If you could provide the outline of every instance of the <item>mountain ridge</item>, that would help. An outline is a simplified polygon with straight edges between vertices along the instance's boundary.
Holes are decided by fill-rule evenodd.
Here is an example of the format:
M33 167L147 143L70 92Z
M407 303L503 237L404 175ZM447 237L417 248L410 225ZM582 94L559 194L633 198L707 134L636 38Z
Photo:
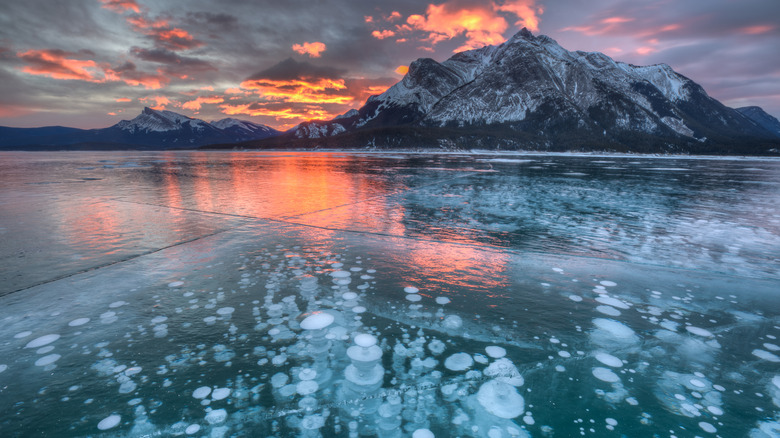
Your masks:
M124 120L106 128L84 130L76 128L58 127L22 128L0 127L0 149L85 149L168 149L193 148L216 143L233 143L264 139L281 133L267 126L247 121L229 118L219 120L212 123L173 112L145 107L138 116L130 120Z
M243 145L249 147L281 147L285 141L296 147L396 147L399 141L409 147L440 148L486 148L552 150L603 150L682 153L773 153L780 145L780 138L752 119L710 97L700 85L664 64L640 66L619 62L600 52L567 51L551 38L543 35L535 36L525 28L502 44L458 53L440 63L427 57L412 62L404 78L380 95L370 97L363 106L329 121L306 122L277 138Z

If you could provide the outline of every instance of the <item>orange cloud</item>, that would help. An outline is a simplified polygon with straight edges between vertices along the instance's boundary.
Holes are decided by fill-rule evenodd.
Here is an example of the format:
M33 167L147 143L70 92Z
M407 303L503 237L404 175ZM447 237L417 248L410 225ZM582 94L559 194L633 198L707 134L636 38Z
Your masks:
M106 82L105 75L101 74L101 70L96 62L92 60L83 60L68 58L76 54L59 50L30 50L16 55L29 64L21 69L26 73L34 75L41 75L62 80L80 80L90 82Z
M159 96L151 96L139 99L139 101L144 102L154 101L155 105L150 108L154 109L159 110L164 110L166 106L173 103L167 96L163 96L157 95Z
M756 25L754 26L750 26L741 28L737 31L740 33L750 35L758 35L768 33L772 31L777 27L769 25Z
M118 98L114 101L119 102L130 102L133 100L129 98Z
M364 16L364 22L368 23L372 23L374 22L374 18L371 16Z
M451 39L460 35L465 35L466 39L465 44L454 51L460 51L478 48L486 45L499 44L505 41L503 34L507 29L508 25L505 19L496 13L492 8L476 5L470 8L456 8L447 3L440 5L429 4L425 16L419 15L412 15L406 21L411 27L428 33L426 40L434 44Z
M200 109L203 104L215 104L224 102L224 98L217 96L209 96L211 97L200 96L194 100L186 102L182 104L182 108L191 110L195 111Z
M394 21L398 20L402 18L402 15L397 11L393 11L386 19L391 22Z
M251 104L235 105L225 104L220 106L224 114L233 115L264 116L287 120L293 119L302 120L318 120L331 119L339 113L333 113L320 109L305 108L303 109L288 108L276 109L268 108L258 104Z
M644 46L637 49L636 48L636 52L641 55L645 55L657 52L657 49L656 49L652 47Z
M535 0L509 0L500 5L496 5L496 10L511 13L518 17L518 19L515 23L516 26L527 27L530 31L537 32L539 29L540 16L544 11L543 7L535 5Z
M326 51L327 48L325 44L321 42L305 42L302 44L295 44L291 47L294 51L300 54L306 54L313 58L317 58L320 57L322 52Z
M109 9L115 12L122 13L129 10L136 13L140 13L140 7L135 0L100 0L103 8Z
M281 101L291 103L316 103L323 104L328 103L345 104L353 101L355 97L335 93L336 91L347 89L343 79L334 79L320 78L311 80L302 79L280 80L260 79L243 81L241 88L255 91L259 95L266 99L273 101Z
M195 48L203 45L203 43L194 39L187 31L179 28L173 28L171 29L153 29L149 32L147 34L163 46L173 50L185 50Z
M380 31L376 30L372 32L372 36L380 40L394 36L395 36L395 32L391 30L386 30Z
M633 18L615 16L617 17L609 17L601 20L601 23L606 24L618 24L630 22L635 21L635 19Z
M394 71L399 74L401 75L405 75L408 72L409 68L408 66L404 65L399 65Z

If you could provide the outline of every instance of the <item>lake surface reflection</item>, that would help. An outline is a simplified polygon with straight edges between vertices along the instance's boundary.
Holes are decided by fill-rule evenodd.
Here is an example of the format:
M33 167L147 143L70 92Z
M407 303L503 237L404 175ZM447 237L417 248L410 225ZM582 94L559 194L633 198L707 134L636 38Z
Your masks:
M515 155L298 152L21 153L0 153L0 412L0 430L13 436L154 436L410 436L417 429L430 429L438 436L779 436L780 365L780 161L769 159L696 159L620 156ZM377 363L363 366L349 351L360 333L373 335L381 355ZM314 314L325 329L311 332L303 321ZM382 368L372 384L372 365Z

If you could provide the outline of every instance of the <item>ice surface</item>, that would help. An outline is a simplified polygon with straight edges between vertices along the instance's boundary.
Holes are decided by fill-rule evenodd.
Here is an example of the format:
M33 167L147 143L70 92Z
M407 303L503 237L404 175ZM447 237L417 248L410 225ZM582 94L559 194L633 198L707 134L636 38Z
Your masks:
M620 381L620 377L610 370L606 368L600 367L595 367L592 369L592 373L596 378L605 382L612 383Z
M62 336L58 334L48 334L35 339L26 344L24 348L38 348L52 343L58 340Z
M100 430L107 430L115 427L119 424L121 420L121 416L114 414L105 418L98 423L97 428Z
M598 352L594 356L597 360L603 364L612 367L619 368L623 366L623 362L618 358L612 355L602 352Z
M455 353L447 358L444 363L446 368L452 371L462 371L467 369L471 367L474 363L473 359L470 354L464 353Z

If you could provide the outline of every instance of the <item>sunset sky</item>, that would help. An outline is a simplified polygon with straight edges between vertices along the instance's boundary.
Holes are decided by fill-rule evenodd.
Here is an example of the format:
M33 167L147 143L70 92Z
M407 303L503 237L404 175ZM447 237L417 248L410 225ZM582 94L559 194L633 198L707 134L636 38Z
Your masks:
M402 78L406 65L423 56L443 61L455 52L503 42L525 26L535 34L547 34L568 50L601 51L617 60L641 65L665 63L702 85L709 94L731 107L758 105L780 119L780 1L776 0L515 0L422 2L418 1L326 0L253 1L249 0L68 0L2 0L0 7L0 125L26 127L57 125L99 129L136 116L145 105L208 120L234 117L286 129L308 119L328 119L363 104L368 96L380 93Z

